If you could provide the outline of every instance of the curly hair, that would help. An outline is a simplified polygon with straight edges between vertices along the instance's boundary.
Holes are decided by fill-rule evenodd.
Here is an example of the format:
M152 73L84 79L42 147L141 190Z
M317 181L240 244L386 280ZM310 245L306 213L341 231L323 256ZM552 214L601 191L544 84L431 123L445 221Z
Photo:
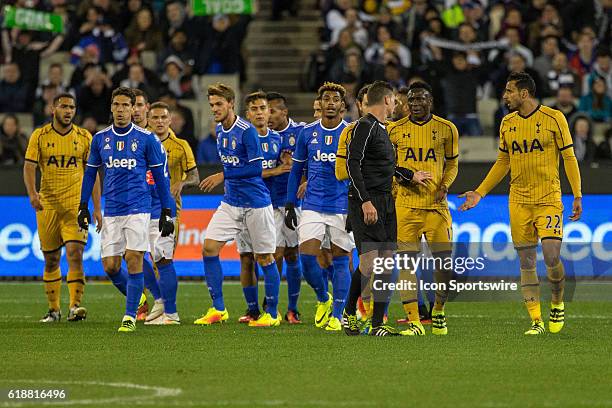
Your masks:
M328 91L333 92L338 92L340 95L341 99L345 99L344 98L346 94L346 90L343 86L336 83L330 82L325 82L318 90L318 94L319 98L321 98L324 92Z

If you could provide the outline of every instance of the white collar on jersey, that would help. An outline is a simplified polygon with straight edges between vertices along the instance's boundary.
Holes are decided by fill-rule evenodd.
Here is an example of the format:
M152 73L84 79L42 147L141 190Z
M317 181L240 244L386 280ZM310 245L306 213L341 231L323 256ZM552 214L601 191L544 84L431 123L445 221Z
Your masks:
M269 136L270 132L270 129L268 128L267 127L267 131L265 135L260 135L258 132L258 136L261 138L264 138Z
M323 122L319 119L318 121L322 129L328 131L333 131L338 129L341 125L345 123L346 122L342 119L338 125L335 128L331 129L326 128L322 123Z
M279 133L284 132L291 126L295 123L294 122L293 119L289 118L288 118L288 122L287 126L283 129L278 131Z
M134 124L132 123L130 123L130 127L129 128L125 133L121 134L120 134L115 131L115 127L114 124L111 125L111 129L114 134L118 136L125 136L130 133L133 129L134 128Z

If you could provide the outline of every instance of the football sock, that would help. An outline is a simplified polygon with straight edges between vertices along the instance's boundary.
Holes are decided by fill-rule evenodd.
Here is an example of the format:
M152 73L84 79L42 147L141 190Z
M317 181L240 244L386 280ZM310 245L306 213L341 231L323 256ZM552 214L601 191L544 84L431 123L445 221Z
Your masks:
M159 281L159 285L161 292L161 296L164 301L164 309L165 313L176 313L177 309L176 302L178 286L177 276L173 262L165 264L160 264L157 266L160 278Z
M140 299L144 289L144 276L143 272L138 272L140 273L128 274L127 283L126 310L126 315L130 316L135 319Z
M448 298L448 292L450 279L452 275L452 270L440 270L436 269L434 273L434 278L437 285L436 286L434 306L433 310L440 311L444 311L444 306ZM444 284L444 289L441 288L441 284Z
M407 287L399 291L404 311L409 321L420 321L418 306L417 283L416 274L412 273L412 271L408 269L403 269L399 271L399 278L403 286ZM408 287L409 282L411 285Z
M350 285L351 276L349 269L349 256L337 256L333 258L333 263L332 267L334 271L332 275L333 293L334 302L333 306L332 315L338 319L342 319L342 313L344 309Z
M384 316L390 296L391 292L388 288L388 284L392 281L392 272L390 273L386 273L375 275L372 287L372 293L374 301L372 316L372 327L382 326L384 322Z
M83 270L69 270L67 276L67 285L69 290L70 302L70 309L76 305L80 305L84 292L85 280Z
M280 278L275 260L270 265L261 266L264 277L266 304L266 310L271 316L271 317L276 319L278 315L278 302L280 283Z
M332 259L332 264L326 268L325 269L325 273L324 273L327 277L327 283L332 282L332 286L334 281L335 270L333 262L333 260ZM329 291L329 285L326 287L328 288L327 290Z
M249 311L259 313L258 296L258 285L256 284L253 286L242 287L243 292L247 305Z
M300 254L300 258L302 265L302 271L305 279L315 292L319 302L325 302L329 300L329 298L323 276L322 270L317 261L316 255Z
M155 300L161 299L162 297L161 291L155 273L153 266L150 260L145 256L143 259L143 264L144 282L145 286L151 293Z
M547 276L549 281L551 285L551 289L552 293L551 302L556 305L561 304L563 300L565 281L565 273L563 264L560 260L559 263L552 267L547 267Z
M325 292L328 292L329 290L329 281L330 277L328 274L328 268L321 268L321 272L323 279L324 288Z
M127 295L127 286L128 276L127 271L122 265L119 271L114 274L108 274L108 276L111 280L114 286L125 296Z
M301 266L299 260L289 262L288 260L286 263L286 276L288 291L288 310L297 311L297 304L300 292L301 284Z
M521 269L521 289L524 301L532 321L541 320L540 295L540 289L536 269Z
M47 297L49 309L51 310L58 311L60 310L60 306L61 276L61 271L59 267L56 270L49 272L45 270L43 274L44 289Z
M345 305L345 310L347 314L352 315L356 314L357 305L357 301L359 297L362 293L362 289L369 285L369 279L363 276L358 266L353 273L351 279L349 289L349 293L348 298ZM366 303L366 299L362 297L362 299L367 312L370 302L369 297ZM367 302L368 306L365 306Z
M213 304L214 308L219 311L224 311L225 309L223 294L222 290L223 276L221 264L218 256L209 257L203 256L206 281Z

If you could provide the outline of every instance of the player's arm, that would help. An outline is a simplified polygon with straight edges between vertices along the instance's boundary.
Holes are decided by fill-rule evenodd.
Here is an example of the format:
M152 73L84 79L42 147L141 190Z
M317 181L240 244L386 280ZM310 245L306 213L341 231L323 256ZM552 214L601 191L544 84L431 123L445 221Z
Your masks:
M506 176L510 169L510 162L509 153L503 138L503 132L500 135L500 142L498 156L496 161L487 175L478 188L474 191L469 191L459 195L460 198L465 197L466 199L464 203L459 207L459 211L463 211L468 210L476 206L483 197L487 194Z
M246 149L247 157L248 162L242 167L228 167L224 168L224 175L225 179L237 179L254 177L262 175L262 164L263 156L258 139L258 135L255 128L249 128L244 131L242 139Z
M572 212L570 220L575 221L580 219L582 212L582 204L581 177L577 159L573 147L572 140L567 121L564 115L558 113L555 118L559 126L560 132L555 139L562 156L564 163L564 169L572 190L574 197Z
M181 193L183 188L186 186L196 186L200 183L199 174L193 153L188 143L185 141L182 145L184 153L183 152L181 163L182 170L184 175L182 180L176 180L171 186L171 192L174 197L178 197Z
M285 205L285 224L289 229L294 230L297 226L297 215L295 208L298 198L298 190L307 164L308 154L308 149L305 141L306 133L302 130L297 136L295 153L293 155L292 159L293 163L291 169L288 180L286 204Z
M145 154L145 158L147 166L151 171L155 184L155 188L158 194L162 206L158 227L162 237L168 236L174 232L174 222L172 218L172 209L175 205L174 200L170 192L170 188L167 170L167 157L164 149L158 138L152 136L147 139Z
M354 128L353 126L349 126L344 128L341 134L336 155L335 168L335 173L336 179L340 181L349 179L347 168L346 153L347 155L347 141L350 133L352 133Z
M81 194L77 220L81 229L88 229L91 219L88 207L89 199L91 198L95 183L97 178L98 170L102 165L102 161L98 145L99 137L94 137L91 144L89 156L85 168L81 190Z
M41 211L43 207L40 202L40 198L36 186L36 170L38 163L40 151L39 150L39 137L40 131L36 130L30 137L26 151L23 172L24 183L32 206L36 211Z
M459 154L458 143L458 137L459 139L458 131L455 125L451 123L451 133L450 138L446 139L444 147L445 153L445 160L443 173L440 185L436 192L435 199L437 201L442 201L446 196L450 187L456 178L458 171Z

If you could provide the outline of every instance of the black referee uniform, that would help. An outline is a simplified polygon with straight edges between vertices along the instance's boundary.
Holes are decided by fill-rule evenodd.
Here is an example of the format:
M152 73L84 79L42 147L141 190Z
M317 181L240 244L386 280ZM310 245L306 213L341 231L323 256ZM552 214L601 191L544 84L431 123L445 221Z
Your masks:
M394 200L392 196L392 182L395 170L395 152L384 124L378 121L376 117L370 113L359 119L354 129L352 138L347 148L347 165L350 182L348 220L352 229L359 254L365 253L374 250L396 250L397 230L397 224ZM374 225L365 225L362 204L370 200L377 211L378 219Z

